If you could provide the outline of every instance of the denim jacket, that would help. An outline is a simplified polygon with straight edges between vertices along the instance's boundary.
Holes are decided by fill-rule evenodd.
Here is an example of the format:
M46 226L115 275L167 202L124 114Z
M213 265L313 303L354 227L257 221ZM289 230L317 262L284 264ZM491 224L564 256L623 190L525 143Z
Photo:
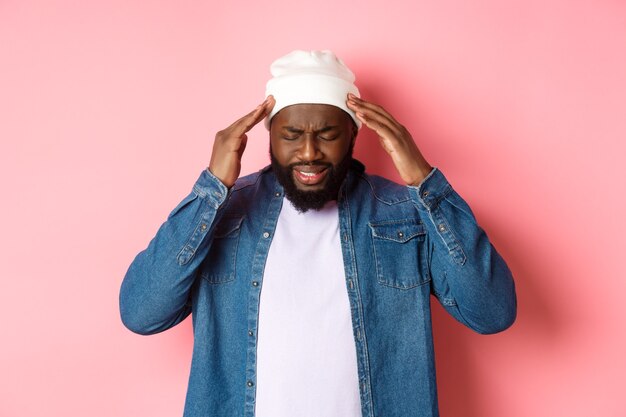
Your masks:
M502 331L514 322L516 314L516 294L511 272L476 221L468 205L453 189L439 169L434 168L419 186L402 186L380 177L367 175L362 164L355 160L338 196L339 224L347 292L350 304L357 361L363 417L438 417L430 302L432 294L452 316L471 329L484 334ZM173 210L150 243L132 262L121 286L120 307L122 322L131 330L140 334L155 334L176 325L192 313L194 340L193 354L184 415L188 417L254 417L256 389L256 356L259 303L265 264L283 200L283 190L270 168L239 179L229 190L206 169L202 172L189 195Z

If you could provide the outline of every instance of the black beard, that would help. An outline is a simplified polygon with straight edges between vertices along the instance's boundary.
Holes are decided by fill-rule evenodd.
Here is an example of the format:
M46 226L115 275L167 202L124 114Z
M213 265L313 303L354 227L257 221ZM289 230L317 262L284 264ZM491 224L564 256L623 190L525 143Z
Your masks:
M317 210L322 209L327 202L332 200L336 200L341 186L348 172L352 159L353 147L351 146L345 157L335 166L331 164L318 162L304 163L301 162L283 166L277 161L273 154L270 145L270 151L271 165L278 181L284 189L285 194L297 211L304 213L310 209ZM304 165L315 165L324 166L328 168L327 180L323 189L312 191L303 191L297 188L293 175L293 167Z

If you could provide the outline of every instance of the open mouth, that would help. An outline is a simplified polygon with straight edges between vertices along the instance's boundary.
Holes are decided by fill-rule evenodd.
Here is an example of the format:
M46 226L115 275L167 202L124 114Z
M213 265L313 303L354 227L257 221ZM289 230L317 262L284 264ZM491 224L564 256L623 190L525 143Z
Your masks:
M319 184L324 181L328 173L328 167L326 166L315 165L311 166L297 166L293 168L293 173L296 180L300 183L304 185L311 186Z

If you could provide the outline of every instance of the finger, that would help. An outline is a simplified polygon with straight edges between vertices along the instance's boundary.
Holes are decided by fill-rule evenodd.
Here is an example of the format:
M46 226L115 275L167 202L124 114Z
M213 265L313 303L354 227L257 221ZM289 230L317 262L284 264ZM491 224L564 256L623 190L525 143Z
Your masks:
M357 111L356 114L357 118L362 121L363 124L372 130L380 137L384 139L387 139L398 136L398 133L394 130L387 124L382 122L379 120L369 117L363 113Z
M238 136L243 134L247 132L259 122L262 118L266 110L267 98L266 100L249 113L239 119L229 126L228 130L229 130L234 134Z
M366 118L376 120L379 124L387 126L398 138L404 134L404 127L384 109L380 106L368 102L359 98L352 94L348 94L347 106L357 113L363 114Z
M347 104L352 107L355 107L361 111L365 112L366 109L372 112L377 113L389 119L394 123L399 124L395 118L381 106L367 101L354 95L349 92Z
M388 117L371 109L365 108L354 108L356 114L363 120L367 120L366 126L367 126L383 137L383 131L386 131L394 137L400 137L403 135L402 126L398 124L395 120Z
M270 113L275 103L273 96L268 96L265 101L252 111L235 122L228 128L234 135L238 136L242 135L250 130Z

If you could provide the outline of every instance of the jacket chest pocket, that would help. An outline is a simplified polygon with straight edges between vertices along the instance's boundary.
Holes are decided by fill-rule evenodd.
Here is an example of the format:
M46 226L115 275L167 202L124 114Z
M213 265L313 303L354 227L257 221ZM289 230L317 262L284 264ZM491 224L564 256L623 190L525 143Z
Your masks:
M216 227L213 236L213 240L208 254L202 265L200 274L202 278L212 284L226 283L235 279L236 273L237 252L239 241L241 226L244 217L234 217L232 218L223 218Z
M371 230L378 283L398 289L408 289L422 285L430 281L428 270L428 264L426 242L426 234L424 226L419 220L411 219L393 220L368 224Z

